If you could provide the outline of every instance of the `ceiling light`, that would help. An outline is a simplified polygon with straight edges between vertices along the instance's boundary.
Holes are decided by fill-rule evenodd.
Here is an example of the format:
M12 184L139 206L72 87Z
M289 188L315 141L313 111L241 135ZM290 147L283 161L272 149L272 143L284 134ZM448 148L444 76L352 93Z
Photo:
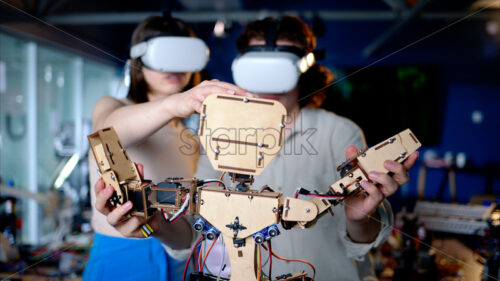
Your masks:
M226 25L226 21L222 19L219 19L215 24L213 31L214 35L215 36L219 38L227 36L226 35L226 31L225 33Z

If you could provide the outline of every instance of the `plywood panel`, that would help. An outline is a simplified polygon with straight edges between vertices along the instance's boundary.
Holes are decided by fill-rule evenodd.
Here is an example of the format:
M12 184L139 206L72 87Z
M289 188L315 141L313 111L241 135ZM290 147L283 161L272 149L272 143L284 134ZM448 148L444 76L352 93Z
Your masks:
M367 173L374 171L383 173L387 173L389 171L383 167L384 160L392 160L402 162L412 153L421 146L420 142L416 138L409 129L408 129L368 149L365 153L358 157L359 166Z
M286 197L284 201L283 215L282 219L286 221L293 221L308 222L314 220L318 214L318 210L316 206L313 202L294 198L290 197Z
M264 99L250 98L221 94L215 94L206 98L203 104L199 133L201 143L206 151L212 165L217 170L252 175L259 175L281 148L283 142L284 128L286 116L286 110L282 104L276 101Z
M235 222L237 216L240 224L247 229L238 231L236 238L245 238L263 229L268 226L279 222L278 211L281 199L281 195L269 196L261 196L257 193L250 194L246 193L231 191L212 190L205 188L200 190L199 198L201 199L199 213L202 217L224 234L233 237L234 235L233 229L228 228L227 225Z

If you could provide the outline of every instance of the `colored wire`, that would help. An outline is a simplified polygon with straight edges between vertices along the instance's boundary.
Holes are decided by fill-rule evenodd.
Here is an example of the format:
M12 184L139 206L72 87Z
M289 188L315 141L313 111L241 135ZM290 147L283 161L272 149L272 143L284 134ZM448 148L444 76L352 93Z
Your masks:
M179 210L173 215L169 218L167 219L164 212L163 213L163 208L162 210L164 217L167 221L167 222L172 223L179 219L179 218L183 216L186 211L189 204L190 195L189 193L184 197L183 202L183 204Z
M187 207L182 214L173 220L169 222L171 223L174 223L184 216L186 213L187 211Z
M201 268L203 269L205 265L206 260L212 248L215 244L218 238L218 234L213 240L213 241L211 245L207 251L204 258L202 263L202 267Z
M297 188L296 192L294 196L294 198L298 198L300 188Z
M306 196L315 197L327 199L337 199L345 197L343 196L331 196L327 195L313 194L309 194Z
M183 203L183 204L181 207L178 212L177 212L169 218L167 213L165 212L163 208L162 209L162 213L164 218L167 223L172 223L176 221L185 214L187 210L187 206L189 203L189 194L187 194L185 198L184 196Z
M219 178L219 181L222 181L222 179L224 176L226 172L224 171ZM220 186L220 183L217 185Z
M355 180L346 185L344 188L345 189L352 185L353 184L354 184L360 181L359 179L355 179Z
M163 207L161 210L165 221L168 223L169 223L169 219L168 214L164 211Z
M268 240L268 244L267 242L269 249L269 269L268 276L269 280L272 280L271 274L272 270L272 255L271 240Z
M312 268L313 272L313 276L311 280L312 281L314 281L316 271L314 265L308 261L299 259L292 259L284 258L278 255L271 251L272 255L277 258L286 261L294 261L303 263L307 264ZM268 250L266 246L264 245L261 246L265 248L264 249Z
M224 265L226 252L225 250L225 246L224 239L221 239L222 243L222 246L224 250L222 254L222 258L221 265L219 269L217 280L218 281L219 281L224 267L225 267Z
M261 249L260 245L256 246L258 247L258 262L257 271L258 269L257 276L257 281L260 281L261 279L262 264L261 257Z
M214 179L207 179L203 181L204 184L209 183L216 183L214 182L218 183L218 185L219 187L222 183L223 188L226 189L227 189L226 185L225 184L222 180Z
M191 251L187 261L186 262L184 269L183 277L182 280L184 281L186 277L187 269L192 256L197 246L201 241L203 238L203 236L201 236L196 242Z
M200 249L198 255L198 272L202 272L201 263L201 258L203 251L203 250L205 246L205 241L204 239L200 247Z
M268 185L264 185L264 187L263 185L259 191L259 193L264 192L262 191L269 190L271 192L276 192Z

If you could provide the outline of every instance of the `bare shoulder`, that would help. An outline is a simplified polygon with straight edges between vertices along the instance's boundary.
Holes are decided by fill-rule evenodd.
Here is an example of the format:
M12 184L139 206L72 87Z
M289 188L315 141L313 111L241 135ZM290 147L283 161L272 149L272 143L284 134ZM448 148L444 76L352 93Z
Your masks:
M104 123L104 118L114 111L118 109L127 105L129 105L123 100L122 100L109 96L105 96L99 100L93 108L92 117L94 127L96 128L101 127L98 125Z

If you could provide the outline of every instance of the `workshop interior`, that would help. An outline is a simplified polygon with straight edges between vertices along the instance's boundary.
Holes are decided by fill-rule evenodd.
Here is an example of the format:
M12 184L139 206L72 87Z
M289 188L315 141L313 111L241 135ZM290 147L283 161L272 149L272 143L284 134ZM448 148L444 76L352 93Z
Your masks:
M200 40L210 52L200 77L235 83L233 60L240 54L234 43L249 22L271 16L293 15L303 19L317 36L316 62L328 68L333 74L333 82L325 88L326 98L321 108L351 119L363 130L368 148L388 147L401 138L406 152L382 160L403 161L416 149L420 155L409 172L410 180L387 198L392 207L394 226L387 240L369 253L377 280L500 280L500 109L500 0L356 0L350 1L292 0L180 0L148 1L0 0L0 280L82 280L94 238L91 198L95 183L89 180L89 155L100 161L110 161L112 172L123 168L110 158L123 153L124 147L113 147L120 137L92 129L92 110L102 97L125 98L130 84L128 60L131 56L131 35L138 23L152 15L170 15L188 22ZM127 199L145 203L134 214L146 218L159 211L169 223L184 215L193 215L193 230L206 238L209 247L214 235L224 237L232 260L242 254L236 250L247 242L257 245L249 263L260 267L254 280L268 280L267 267L273 258L265 242L280 238L281 227L314 228L312 217L293 219L293 206L302 206L297 198L312 198L313 205L307 205L306 211L325 203L328 207L317 211L322 220L330 220L329 207L341 204L346 196L360 196L359 180L330 187L328 193L315 193L314 187L297 188L296 198L279 195L272 187L251 186L253 177L274 160L261 150L263 138L244 144L256 150L256 168L245 166L249 160L226 158L218 146L208 155L215 169L238 184L234 190L222 189L220 179L182 180L175 175L165 174L165 182L144 184L132 164L133 178L139 182L136 186L123 188L124 179L112 180L123 194L113 199L113 206L122 205ZM213 122L226 127L240 120L226 112L223 105L238 102L238 108L254 110L255 126L269 126L258 119L272 118L278 146L282 143L285 114L277 103L220 95L204 104L203 111L186 119L185 125L198 135L205 150L209 150L204 138ZM262 223L251 234L246 220L253 207L238 203L227 203L229 207L248 211L221 223L216 217L227 217L204 203L236 197L243 193L256 203L273 198L274 213L266 214L267 225ZM329 172L348 178L361 168L360 178L368 176L360 166L372 149L356 155L356 168L341 162ZM298 274L274 276L273 280L312 280L313 270L304 262ZM188 280L230 280L216 277L192 277ZM269 252L269 260L264 264L253 255L264 256ZM270 103L274 107L265 114L258 114ZM134 161L124 154L124 166ZM99 165L99 173L104 177L108 171ZM224 118L215 121L217 113ZM260 195L251 192L260 189Z

